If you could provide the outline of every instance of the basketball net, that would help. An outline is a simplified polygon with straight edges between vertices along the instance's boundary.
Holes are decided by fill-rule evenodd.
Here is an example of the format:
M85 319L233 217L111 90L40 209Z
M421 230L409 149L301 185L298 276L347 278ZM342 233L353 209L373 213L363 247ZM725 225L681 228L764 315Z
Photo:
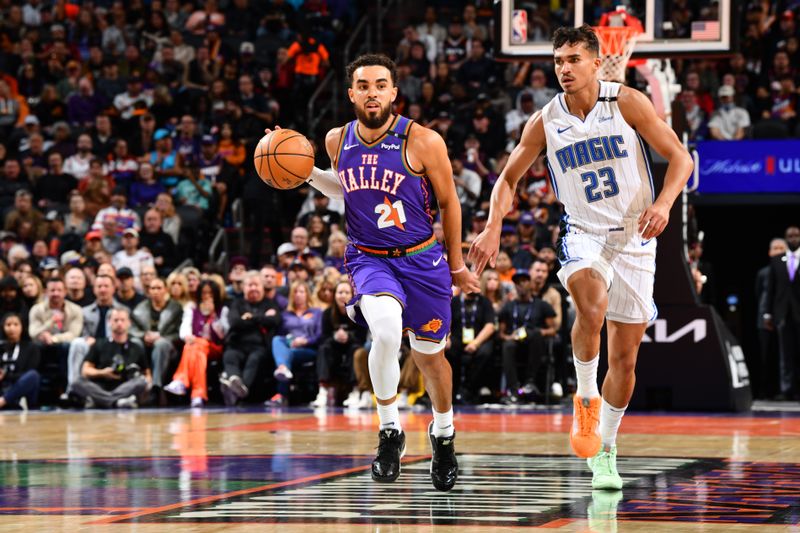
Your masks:
M626 68L635 47L636 40L642 32L634 26L598 26L594 28L599 41L601 64L599 72L599 78L605 81L624 82L626 77Z

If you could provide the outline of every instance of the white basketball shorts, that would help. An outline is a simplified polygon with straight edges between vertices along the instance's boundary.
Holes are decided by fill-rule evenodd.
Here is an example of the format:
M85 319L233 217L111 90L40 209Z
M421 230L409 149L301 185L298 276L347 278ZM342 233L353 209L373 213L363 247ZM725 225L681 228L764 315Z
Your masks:
M558 276L564 287L568 287L567 281L572 274L584 268L592 268L602 275L608 288L608 305L606 315L607 319L625 323L641 323L654 321L658 313L653 298L656 250L656 238L644 241L636 230L620 228L608 231L606 235L591 234L570 227L559 240L557 250L561 266Z

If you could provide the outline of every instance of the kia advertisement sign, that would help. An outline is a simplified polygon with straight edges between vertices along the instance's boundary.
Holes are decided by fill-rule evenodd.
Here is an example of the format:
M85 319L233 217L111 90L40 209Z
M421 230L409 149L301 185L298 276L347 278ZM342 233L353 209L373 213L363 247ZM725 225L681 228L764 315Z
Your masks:
M697 192L703 194L753 194L800 193L800 140L744 140L742 141L708 141L698 142L696 148L700 160L699 168L700 180Z

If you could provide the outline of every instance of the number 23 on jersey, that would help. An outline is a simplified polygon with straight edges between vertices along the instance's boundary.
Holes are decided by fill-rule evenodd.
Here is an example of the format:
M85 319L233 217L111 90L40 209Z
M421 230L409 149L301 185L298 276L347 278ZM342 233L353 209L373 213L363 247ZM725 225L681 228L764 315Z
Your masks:
M377 225L379 229L383 229L391 227L396 227L405 232L404 224L407 220L404 210L402 200L397 200L393 203L386 197L384 197L384 202L375 206L374 211L376 214L380 215L377 221Z

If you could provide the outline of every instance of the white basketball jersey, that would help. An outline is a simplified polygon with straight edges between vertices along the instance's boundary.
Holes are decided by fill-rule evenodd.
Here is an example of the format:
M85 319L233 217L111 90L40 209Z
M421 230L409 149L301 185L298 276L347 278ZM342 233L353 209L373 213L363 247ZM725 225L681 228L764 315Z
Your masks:
M587 233L604 234L616 228L634 229L639 216L654 200L654 190L648 157L643 141L638 134L623 118L616 100L620 87L619 83L601 81L598 102L584 120L569 112L562 92L557 94L542 110L547 146L547 159L555 193L565 207L565 223Z

